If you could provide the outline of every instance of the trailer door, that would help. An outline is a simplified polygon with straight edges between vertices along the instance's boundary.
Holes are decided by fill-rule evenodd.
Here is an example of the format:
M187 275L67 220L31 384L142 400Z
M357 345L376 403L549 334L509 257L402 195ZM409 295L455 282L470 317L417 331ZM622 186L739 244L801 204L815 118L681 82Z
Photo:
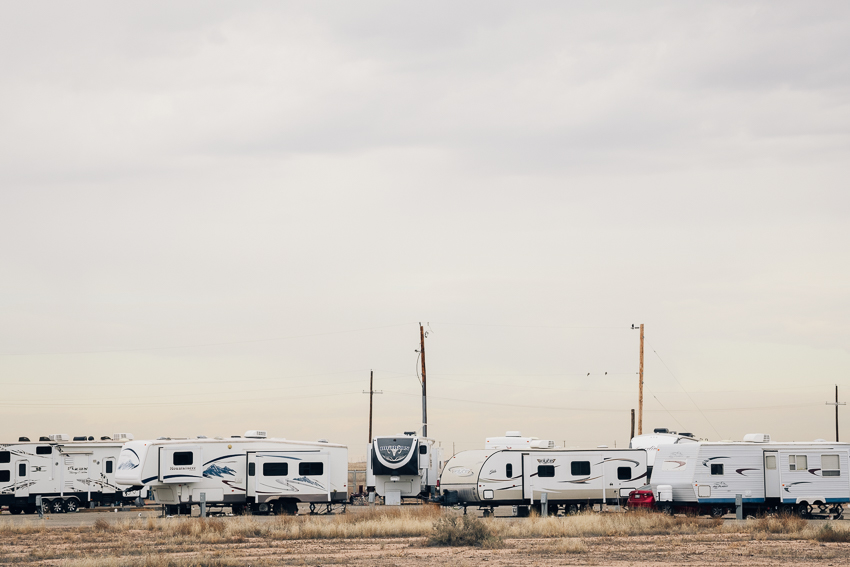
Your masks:
M780 498L780 479L779 456L777 451L764 451L764 485L766 498Z
M537 472L534 460L528 453L522 453L522 472L523 494L523 499L530 499L533 504L535 481L537 477Z
M247 497L256 499L257 494L256 473L256 453L252 452L248 452L247 455L246 480L246 493Z
M115 458L106 458L102 460L102 472L103 478L102 493L107 494L115 494Z
M16 461L15 470L15 496L29 496L29 488L30 484L29 479L29 465L27 460Z

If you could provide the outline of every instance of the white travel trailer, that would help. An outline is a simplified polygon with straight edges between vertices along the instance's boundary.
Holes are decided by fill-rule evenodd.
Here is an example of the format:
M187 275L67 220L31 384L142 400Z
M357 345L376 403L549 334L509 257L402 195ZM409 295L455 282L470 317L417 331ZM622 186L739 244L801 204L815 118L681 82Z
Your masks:
M621 449L568 449L554 448L553 442L536 440L553 448L545 449L507 449L462 451L448 460L440 478L440 497L436 500L444 505L479 506L488 516L496 506L516 505L521 516L527 513L528 506L539 506L542 495L546 493L549 508L571 513L599 504L626 498L631 491L645 484L647 473L645 450Z
M367 459L367 487L374 489L378 496L383 497L385 505L400 505L403 498L414 498L427 499L435 494L442 464L441 459L441 450L437 445L435 440L416 436L413 431L393 436L375 437L368 448Z
M749 434L740 442L705 442L661 446L657 454L656 464L652 477L652 490L657 506L668 513L683 512L707 513L718 517L734 509L737 495L741 495L745 515L769 512L794 512L804 517L812 514L817 506L818 513L840 515L844 504L850 501L850 467L848 463L849 444L822 441L778 443L765 434Z
M347 500L348 447L322 441L316 442L294 441L278 438L267 438L265 431L247 431L244 437L180 439L161 439L126 443L121 451L116 478L119 482L137 487L149 486L155 502L165 505L169 512L191 512L191 505L200 503L202 493L208 507L230 507L235 514L247 512L285 514L297 513L297 503L309 503L313 512L317 505L324 505L329 513L335 504L344 505Z
M653 434L645 434L639 435L631 439L630 448L639 449L644 449L648 452L647 459L647 464L650 477L653 468L658 448L663 445L690 443L695 443L699 441L692 433L678 433L665 428L655 428Z
M128 434L116 434L112 437L102 437L99 441L89 436L71 438L66 434L52 434L34 442L22 437L17 443L0 443L0 506L7 506L12 514L37 513L36 498L41 495L43 511L52 513L75 512L80 508L92 505L112 505L132 502L139 497L139 492L130 492L130 487L118 484L115 479L118 457L124 442L133 436Z

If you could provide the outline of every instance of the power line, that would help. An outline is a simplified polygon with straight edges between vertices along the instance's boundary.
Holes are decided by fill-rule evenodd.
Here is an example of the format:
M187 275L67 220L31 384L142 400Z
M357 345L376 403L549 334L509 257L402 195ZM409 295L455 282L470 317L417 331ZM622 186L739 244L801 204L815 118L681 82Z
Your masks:
M705 420L720 438L722 437L712 423L703 412L684 387L672 371L668 366L663 360L651 344L650 347L676 382L687 396L696 409L698 410Z
M280 337L234 341L172 346L149 347L82 351L48 352L13 353L0 353L0 356L42 356L65 355L98 354L133 352L198 348L216 346L222 346L268 342L342 334L372 330L391 328L409 325L409 323L398 324L318 333Z

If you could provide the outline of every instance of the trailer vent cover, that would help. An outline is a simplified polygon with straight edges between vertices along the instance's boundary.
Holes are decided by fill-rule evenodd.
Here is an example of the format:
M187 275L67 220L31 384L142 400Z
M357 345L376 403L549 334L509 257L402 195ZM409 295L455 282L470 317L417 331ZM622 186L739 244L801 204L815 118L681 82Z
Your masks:
M533 440L530 445L532 448L545 449L553 449L555 445L553 440Z
M262 430L250 430L245 432L244 437L247 438L263 439L267 437L267 432Z
M661 434L666 434L670 433L669 429L667 428L655 428L654 431L654 433Z
M770 443L770 435L761 433L753 433L751 434L746 434L743 439L744 442L761 443Z
M21 442L30 442L30 439L26 437L19 437L18 441Z
M47 436L50 441L69 441L71 437L67 434L51 434Z
M133 434L129 433L114 433L113 436L113 440L116 441L122 441L133 440L134 438Z

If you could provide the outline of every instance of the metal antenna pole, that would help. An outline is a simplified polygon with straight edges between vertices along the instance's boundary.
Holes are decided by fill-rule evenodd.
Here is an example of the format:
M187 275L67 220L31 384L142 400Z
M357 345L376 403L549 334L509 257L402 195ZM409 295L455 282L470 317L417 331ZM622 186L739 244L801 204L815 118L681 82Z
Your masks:
M826 405L835 405L835 424L836 430L835 432L836 442L839 442L839 421L838 417L839 411L839 405L846 405L846 402L839 402L838 393L838 386L836 383L835 388L835 402L826 402Z
M373 439L372 434L373 410L373 394L382 394L382 391L375 391L373 387L373 371L370 370L370 389L368 392L364 391L364 394L368 393L370 395L369 402L369 438L368 442L371 444Z
M422 384L422 420L423 424L422 431L422 436L427 438L427 400L426 377L425 348L425 335L423 327L420 322L420 345Z

